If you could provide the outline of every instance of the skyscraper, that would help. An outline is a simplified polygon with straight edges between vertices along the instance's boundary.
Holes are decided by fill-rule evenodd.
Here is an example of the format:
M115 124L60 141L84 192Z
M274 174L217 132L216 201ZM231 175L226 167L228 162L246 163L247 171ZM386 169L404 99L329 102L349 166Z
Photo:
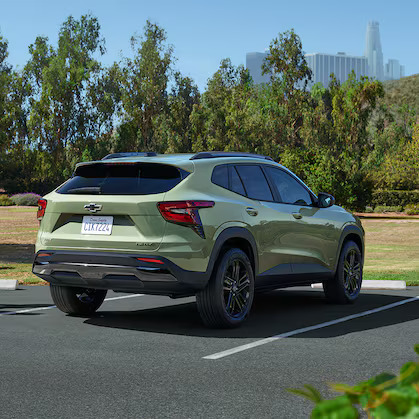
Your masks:
M336 54L315 53L305 54L305 58L309 67L312 71L312 80L309 87L315 83L321 82L326 87L329 85L331 72L335 75L336 79L343 83L348 80L350 74L353 70L357 78L368 75L368 65L366 57L352 56L347 55L343 52L339 52Z
M269 83L270 78L269 74L262 75L262 66L263 62L267 55L267 53L254 52L246 53L246 68L248 69L251 76L255 84Z
M365 56L367 57L369 70L369 76L378 80L384 80L384 73L383 56L380 38L379 27L379 23L375 21L370 21L367 26Z

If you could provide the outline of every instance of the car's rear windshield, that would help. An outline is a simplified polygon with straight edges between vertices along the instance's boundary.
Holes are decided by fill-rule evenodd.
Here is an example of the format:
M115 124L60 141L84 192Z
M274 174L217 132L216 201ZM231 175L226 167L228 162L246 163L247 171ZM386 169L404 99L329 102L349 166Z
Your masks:
M141 195L162 193L170 190L185 178L189 173L182 169L170 165L151 163L96 163L77 167L73 177L56 191L61 194L90 194L113 195Z

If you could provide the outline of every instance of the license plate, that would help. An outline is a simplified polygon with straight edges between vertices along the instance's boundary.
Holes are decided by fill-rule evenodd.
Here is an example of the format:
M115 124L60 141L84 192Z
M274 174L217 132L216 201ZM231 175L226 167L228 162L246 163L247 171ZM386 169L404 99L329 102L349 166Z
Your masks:
M101 235L111 235L112 231L113 221L113 216L83 216L82 227L81 234Z

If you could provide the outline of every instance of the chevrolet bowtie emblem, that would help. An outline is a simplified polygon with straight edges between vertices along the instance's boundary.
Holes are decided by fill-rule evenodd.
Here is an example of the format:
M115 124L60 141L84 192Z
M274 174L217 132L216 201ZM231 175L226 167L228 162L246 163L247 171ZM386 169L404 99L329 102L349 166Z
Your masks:
M96 212L101 210L102 209L102 205L100 205L93 203L91 203L84 206L84 209L89 211L93 213L97 213Z

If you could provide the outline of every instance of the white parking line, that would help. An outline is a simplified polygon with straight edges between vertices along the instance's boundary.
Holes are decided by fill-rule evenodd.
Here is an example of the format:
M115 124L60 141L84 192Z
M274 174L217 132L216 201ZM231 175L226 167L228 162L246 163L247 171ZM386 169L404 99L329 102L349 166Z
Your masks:
M132 294L130 295L107 298L103 301L107 302L105 301L110 301L122 299L132 298L137 297L144 296L144 294Z
M310 331L319 329L351 320L357 318L365 316L386 310L402 305L415 301L419 301L419 296L411 298L366 311L329 321L315 325L280 334L267 338L252 342L253 343L246 344L227 350L203 357L203 359L207 359L216 360L231 355L266 344L273 342L280 339L285 338Z
M43 310L47 310L52 309L57 307L54 304L53 306L41 307L29 309L27 309L11 312L0 313L0 316L11 315L25 313L30 312Z
M25 313L37 311L46 310L52 309L57 307L54 304L53 306L41 307L29 309L20 310L11 312L0 313L0 316L11 315ZM116 300L123 299L138 297L145 295L143 294L130 294L132 295L114 297L108 298L105 299L104 302Z

